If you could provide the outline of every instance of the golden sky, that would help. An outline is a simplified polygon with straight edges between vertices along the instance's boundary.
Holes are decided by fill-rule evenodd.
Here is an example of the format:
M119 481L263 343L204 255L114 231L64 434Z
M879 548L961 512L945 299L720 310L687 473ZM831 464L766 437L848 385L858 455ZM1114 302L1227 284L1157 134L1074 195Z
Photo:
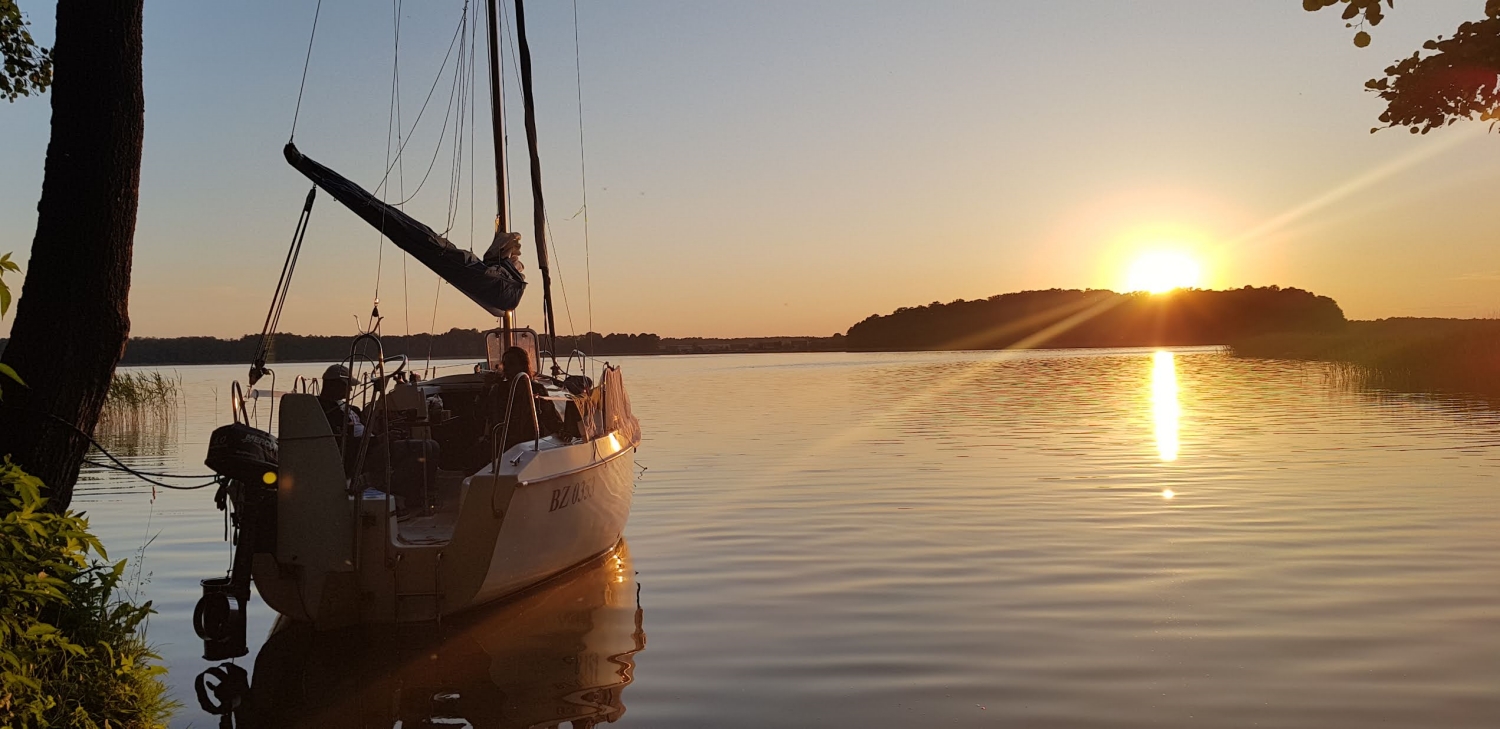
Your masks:
M1367 49L1356 49L1334 13L1306 14L1297 2L1271 3L580 3L580 53L587 159L590 255L585 263L571 7L538 4L531 14L546 193L566 299L558 292L562 332L588 328L604 331L649 331L668 336L826 335L898 307L1038 288L1124 287L1131 262L1148 250L1175 251L1199 263L1206 286L1291 285L1333 296L1351 317L1500 315L1500 208L1491 197L1500 169L1500 140L1475 123L1419 137L1395 130L1369 134L1382 105L1361 83L1427 39L1483 14L1478 0L1403 6L1389 13ZM147 133L131 312L136 336L236 335L259 330L308 183L279 157L291 123L311 10L302 3L217 4L163 1L148 6L146 34ZM395 250L325 196L317 206L281 328L302 333L349 333L370 310L378 271L387 332L486 326L492 320L449 289L434 304L435 278ZM325 2L296 137L302 151L368 185L384 170L392 67L391 18L342 0ZM0 247L24 262L34 226L47 133L45 98L0 106ZM463 6L444 0L402 18L402 120L415 119ZM479 130L474 214L465 182L455 244L485 246L491 219L490 149ZM517 105L511 104L515 223L531 244L530 205ZM434 225L447 216L449 161L440 154L433 177L408 210ZM439 116L419 125L399 184L411 190L434 153ZM38 37L50 40L50 8L30 7ZM536 323L540 287L534 283L521 318Z

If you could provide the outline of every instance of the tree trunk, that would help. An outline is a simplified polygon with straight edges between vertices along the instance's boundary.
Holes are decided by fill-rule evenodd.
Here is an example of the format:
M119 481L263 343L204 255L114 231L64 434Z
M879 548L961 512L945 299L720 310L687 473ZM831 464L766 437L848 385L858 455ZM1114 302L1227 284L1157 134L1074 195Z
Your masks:
M68 505L88 442L78 431L92 433L129 332L127 305L137 207L144 120L142 77L142 0L59 0L57 12L51 128L36 232L10 339L0 360L14 368L30 387L6 384L0 419L0 450L51 487L49 507L60 511Z

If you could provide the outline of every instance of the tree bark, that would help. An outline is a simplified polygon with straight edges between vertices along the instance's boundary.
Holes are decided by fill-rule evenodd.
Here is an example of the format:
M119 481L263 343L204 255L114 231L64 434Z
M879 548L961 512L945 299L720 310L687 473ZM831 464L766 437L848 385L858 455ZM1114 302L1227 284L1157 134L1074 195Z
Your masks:
M143 138L142 37L143 0L59 0L57 11L51 129L35 236L9 342L0 360L14 368L29 387L7 383L0 415L0 451L49 485L49 507L59 511L67 507L89 441L78 432L92 433L129 333L128 300Z

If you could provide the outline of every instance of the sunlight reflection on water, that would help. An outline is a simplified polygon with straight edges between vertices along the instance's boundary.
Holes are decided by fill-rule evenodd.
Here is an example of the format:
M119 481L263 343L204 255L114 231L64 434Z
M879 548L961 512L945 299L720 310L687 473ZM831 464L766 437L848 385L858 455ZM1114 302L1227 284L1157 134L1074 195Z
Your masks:
M1157 449L1161 462L1172 462L1177 460L1180 446L1179 433L1181 409L1178 397L1178 387L1174 354L1169 351L1154 352L1151 382L1151 399Z
M833 354L624 358L625 376L646 436L637 461L647 467L627 532L649 646L634 656L633 682L601 703L626 709L617 727L1007 725L1035 727L1494 727L1500 710L1495 684L1500 638L1500 416L1482 407L1434 398L1357 392L1335 386L1323 365L1236 359L1212 350L993 353ZM193 708L191 678L206 666L188 622L199 579L224 571L223 519L208 492L150 492L90 469L77 498L116 557L128 557L150 535L144 592L160 610L149 635L171 665L176 695ZM130 457L138 465L199 473L208 431L225 420L223 392L243 367L181 368L187 401L170 442ZM446 674L414 671L393 682L371 661L369 683L421 703ZM510 668L580 656L546 640L505 653ZM268 633L271 616L258 598L250 606L252 650ZM312 651L298 674L316 680L339 655ZM175 724L213 727L217 721L189 707ZM282 365L284 377L321 371L311 365ZM353 690L328 680L315 686L333 692ZM475 725L509 726L503 713Z

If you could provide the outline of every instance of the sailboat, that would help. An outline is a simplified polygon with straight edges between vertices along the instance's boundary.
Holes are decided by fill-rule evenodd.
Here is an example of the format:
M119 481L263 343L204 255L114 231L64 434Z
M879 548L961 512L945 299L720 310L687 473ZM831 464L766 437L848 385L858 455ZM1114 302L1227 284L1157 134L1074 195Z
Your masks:
M406 376L406 358L385 356L375 331L355 337L345 364L351 372L364 371L348 401L359 399L381 428L337 432L326 403L303 386L276 397L276 434L252 427L235 383L236 422L214 431L206 463L221 475L217 501L234 523L232 567L227 575L206 580L193 620L210 661L245 655L245 614L253 588L282 617L323 630L355 625L432 621L520 593L607 553L620 543L631 505L635 474L634 453L642 438L619 368L606 363L593 380L582 357L567 359L586 369L570 374L542 344L556 348L531 76L522 0L514 4L534 202L536 253L543 286L544 333L515 325L515 311L527 286L514 251L481 259L298 149L290 140L283 151L288 162L313 182L267 321L264 342L271 340L317 189L334 198L497 319L475 371L420 380ZM491 119L496 151L496 242L512 241L507 203L497 0L482 0L486 6ZM523 349L531 362L551 361L550 373L500 375L506 351ZM547 434L544 429L541 408L554 408L567 427ZM250 384L268 373L265 343L250 372ZM406 464L397 464L404 443L420 445ZM527 433L523 440L511 436L518 422ZM526 397L536 384L544 396Z

